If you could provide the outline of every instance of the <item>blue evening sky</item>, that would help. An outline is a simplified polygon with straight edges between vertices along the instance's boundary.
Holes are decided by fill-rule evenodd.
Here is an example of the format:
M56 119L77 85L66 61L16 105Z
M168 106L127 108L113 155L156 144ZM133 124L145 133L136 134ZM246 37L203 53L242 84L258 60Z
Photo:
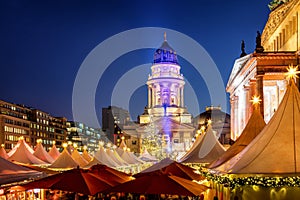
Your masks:
M247 54L253 52L255 45L256 30L262 31L270 12L268 6L269 0L234 0L154 1L92 1L79 0L67 1L54 0L50 1L26 1L8 0L0 2L0 64L1 68L0 91L0 99L37 108L47 112L54 116L64 116L72 121L72 93L74 81L78 70L86 56L101 42L116 34L130 29L142 27L159 27L172 29L185 34L195 40L205 48L216 64L226 85L235 59L241 54L240 46L241 40L245 40ZM115 61L106 71L105 78L100 80L102 87L98 89L95 98L97 114L101 122L101 108L110 105L110 96L114 86L120 77L134 66L152 62L154 50L149 49L130 53ZM193 71L188 68L188 63L181 58L182 72L186 78L198 87L194 88L197 96L200 100L199 104L201 112L205 110L205 106L211 105L205 84L202 79L193 76ZM147 103L147 89L143 85L132 96L130 102L130 110L133 120L142 112ZM87 119L82 121L93 127ZM168 41L171 46L173 41ZM231 109L227 108L226 113Z

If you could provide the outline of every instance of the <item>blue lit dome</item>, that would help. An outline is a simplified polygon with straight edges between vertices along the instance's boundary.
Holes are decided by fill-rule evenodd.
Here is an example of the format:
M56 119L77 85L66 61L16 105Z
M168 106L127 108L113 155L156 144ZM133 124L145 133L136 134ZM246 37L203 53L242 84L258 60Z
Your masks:
M177 54L176 53L172 47L167 43L166 38L166 34L164 35L165 39L161 46L155 51L154 56L154 63L173 63L178 64Z

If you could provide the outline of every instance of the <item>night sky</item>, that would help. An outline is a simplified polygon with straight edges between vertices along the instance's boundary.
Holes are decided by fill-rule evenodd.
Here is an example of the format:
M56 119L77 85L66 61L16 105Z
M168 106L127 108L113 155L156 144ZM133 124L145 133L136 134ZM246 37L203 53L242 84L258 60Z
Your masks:
M235 59L239 57L241 40L245 41L247 54L253 52L255 47L256 30L262 31L270 12L268 6L269 0L229 0L167 1L74 1L22 1L10 0L0 2L0 61L1 68L0 99L11 102L37 108L47 112L54 116L65 116L69 120L73 120L72 107L72 91L77 72L87 55L99 44L108 38L123 31L141 27L159 27L171 29L187 35L201 44L210 55L216 64L226 85ZM95 97L95 103L99 122L101 122L101 108L109 106L112 89L120 77L134 66L152 62L154 49L134 51L119 58L105 71L105 77L101 78ZM205 110L205 106L211 105L205 84L201 78L193 76L193 71L188 67L189 63L179 58L180 63L182 67L181 71L192 84L197 96L200 100L199 104L201 112ZM132 117L135 121L137 115L142 113L147 103L147 88L143 85L131 97L129 106ZM97 126L87 119L81 121L91 126ZM160 40L163 42L163 32ZM194 113L190 111L194 116L200 113ZM229 112L229 107L224 111ZM172 41L168 41L172 47ZM100 56L99 59L106 59Z

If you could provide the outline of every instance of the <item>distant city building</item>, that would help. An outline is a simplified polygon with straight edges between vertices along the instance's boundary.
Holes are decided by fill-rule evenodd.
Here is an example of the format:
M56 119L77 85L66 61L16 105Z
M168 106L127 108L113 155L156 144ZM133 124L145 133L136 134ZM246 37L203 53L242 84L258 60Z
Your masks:
M23 136L25 141L31 145L30 132L30 124L29 117L31 110L23 105L19 105L0 100L0 143L5 145L5 149L8 150L12 149L17 143L20 137Z
M256 44L256 48L254 52L236 59L227 85L226 90L230 93L231 115L231 139L236 140L242 132L248 121L252 113L252 106L250 101L253 95L259 96L261 100L260 109L266 123L270 120L284 96L286 90L287 82L285 78L286 68L290 65L299 65L300 35L300 0L291 0L289 1L273 1L271 4L272 11L261 35L257 31Z
M230 135L230 115L222 111L220 106L207 106L205 112L204 112L193 118L193 122L194 126L197 130L201 130L205 131L206 130L208 125L211 124L213 131L215 131L219 138L220 143L224 145L229 144L230 144Z
M72 142L73 146L75 143L79 151L83 151L83 147L86 146L88 151L91 152L97 151L99 148L99 143L100 141L104 141L105 143L109 142L109 140L104 133L100 128L93 128L88 126L83 123L79 122L68 121L67 124L67 129L68 133L67 136L67 140L68 142Z
M54 117L47 113L37 109L27 107L23 105L11 103L1 100L0 101L0 143L5 145L5 149L8 151L14 147L17 143L19 138L22 136L29 145L33 147L37 144L37 139L42 139L45 149L49 150L55 140L56 142L57 148L62 149L62 143L66 141L66 118L60 118Z
M50 116L49 120L50 126L51 129L54 130L54 140L57 148L61 151L63 150L63 143L65 143L67 139L67 128L66 124L67 122L67 118L63 117L56 117Z
M128 111L122 108L121 108L114 106L110 106L106 108L102 108L102 130L105 131L105 132L110 140L116 144L118 139L120 139L117 133L118 125L122 126L127 124L130 123L130 115Z
M42 139L42 143L45 149L48 150L52 147L54 140L58 149L62 150L63 148L62 146L63 142L66 142L66 123L67 119L62 117L63 118L60 118L54 117L47 113L37 109L31 109L30 116L29 114L30 126L30 142L34 147L37 143L37 139Z

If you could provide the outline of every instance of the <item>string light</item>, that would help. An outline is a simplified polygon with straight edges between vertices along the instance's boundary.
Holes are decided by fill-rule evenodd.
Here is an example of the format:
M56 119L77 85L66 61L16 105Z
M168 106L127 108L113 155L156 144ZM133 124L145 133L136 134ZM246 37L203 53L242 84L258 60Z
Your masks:
M260 176L256 175L256 176L241 177L237 177L232 174L228 174L222 175L214 174L207 171L204 171L200 169L200 174L204 176L209 180L211 180L217 183L224 185L224 187L229 187L232 189L246 185L251 186L273 187L300 187L300 176L282 177L276 176L272 177L266 176Z
M287 68L288 72L286 73L285 73L287 80L289 80L299 78L297 74L299 74L300 72L299 70L298 72L298 66L295 66L295 68L292 64Z
M67 148L68 144L67 143L63 143L62 146L65 148Z
M260 103L262 100L261 101L260 96L258 96L254 95L250 101L253 105L257 105L260 104Z

